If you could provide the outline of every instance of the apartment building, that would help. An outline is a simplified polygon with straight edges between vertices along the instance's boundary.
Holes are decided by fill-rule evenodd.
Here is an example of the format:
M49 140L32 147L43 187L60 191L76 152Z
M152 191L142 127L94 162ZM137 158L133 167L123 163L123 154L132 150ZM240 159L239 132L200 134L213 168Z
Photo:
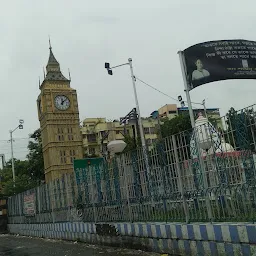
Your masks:
M81 131L83 138L84 157L91 157L102 156L102 152L106 152L107 145L110 141L115 140L123 140L125 134L129 134L132 137L137 137L139 133L139 129L135 123L133 124L121 125L118 120L111 121L107 121L106 118L87 118L83 120L83 124L81 128ZM151 148L156 140L158 131L157 121L152 118L143 118L142 120L146 142L149 148Z

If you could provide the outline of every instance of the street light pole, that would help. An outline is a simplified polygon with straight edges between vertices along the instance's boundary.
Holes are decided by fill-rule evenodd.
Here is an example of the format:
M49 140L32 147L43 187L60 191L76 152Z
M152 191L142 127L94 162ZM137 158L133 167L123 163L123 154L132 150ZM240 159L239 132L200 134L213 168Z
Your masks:
M12 134L13 132L14 131L10 130L10 135L11 149L11 157L12 167L13 181L14 186L13 184L14 188L15 186L15 171L14 162L13 147L13 138Z
M141 140L142 147L145 148L146 146L145 138L144 133L142 122L142 118L141 117L139 105L136 88L136 78L134 75L132 63L132 58L129 58L128 61L128 63L121 64L116 66L110 67L110 65L109 63L105 63L105 67L107 70L109 75L113 75L113 74L112 70L119 67L126 65L128 65L130 66L130 70L132 79L134 93L135 99L136 109L138 116L139 127Z
M129 65L132 79L134 93L136 106L136 109L138 116L139 127L141 140L142 147L142 151L145 161L145 167L148 178L149 184L149 189L151 197L152 203L153 201L153 194L152 185L151 174L149 165L149 161L147 151L145 139L144 132L141 115L139 107L139 105L136 88L136 78L134 75L132 63L132 58L129 58L127 63L122 64L112 67L111 68L109 63L105 63L105 67L107 70L109 75L113 75L112 69L126 65Z
M15 179L16 181L15 177L16 179L15 172L14 156L13 149L13 132L17 130L18 129L23 129L23 126L24 120L20 119L19 121L19 125L15 128L16 129L10 130L10 135L11 151L11 158L12 166L13 182L13 186L15 189Z
M189 89L188 87L186 74L184 62L185 62L183 52L180 51L178 52L180 61L182 74L184 85L187 101L189 112L192 129L193 128L195 127L195 122L194 115L193 111L192 104L190 96Z
M145 148L146 146L145 137L143 127L141 115L139 105L137 94L136 87L136 79L134 75L132 63L132 59L130 58L128 59L129 63L130 69L133 85L134 95L135 97L136 109L138 116L139 126L141 139L142 147Z

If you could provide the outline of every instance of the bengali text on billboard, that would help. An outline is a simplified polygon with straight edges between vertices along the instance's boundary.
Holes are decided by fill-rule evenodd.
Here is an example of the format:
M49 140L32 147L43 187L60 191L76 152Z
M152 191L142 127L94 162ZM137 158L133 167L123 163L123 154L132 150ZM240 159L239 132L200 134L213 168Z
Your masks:
M183 51L184 53L185 63L189 88L191 90L200 85L215 81L230 79L256 79L256 42L246 40L239 39L235 40L229 40L213 41L197 44L188 48Z

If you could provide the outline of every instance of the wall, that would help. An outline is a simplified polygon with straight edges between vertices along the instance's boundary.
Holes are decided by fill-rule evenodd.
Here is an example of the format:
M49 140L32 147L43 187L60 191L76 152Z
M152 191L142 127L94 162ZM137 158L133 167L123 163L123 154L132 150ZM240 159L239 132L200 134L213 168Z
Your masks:
M24 235L57 239L74 240L91 243L119 246L125 247L179 255L248 255L256 255L256 224L234 224L230 223L214 224L196 224L164 223L160 224L150 223L122 223L100 224L77 222L66 222L64 223L36 224L9 224L9 229L10 233Z

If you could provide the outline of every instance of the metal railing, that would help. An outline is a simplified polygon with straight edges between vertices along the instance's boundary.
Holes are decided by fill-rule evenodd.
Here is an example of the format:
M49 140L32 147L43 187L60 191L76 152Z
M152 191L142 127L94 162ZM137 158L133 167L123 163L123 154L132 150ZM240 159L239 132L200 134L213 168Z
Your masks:
M256 138L255 105L239 111L232 111L216 123L219 127L206 123L195 128L163 139L154 144L153 150L147 151L148 170L144 159L145 155L142 148L134 151L117 155L107 162L102 160L95 164L75 167L75 175L65 175L61 178L50 183L11 197L8 201L10 223L40 223L70 221L99 222L135 221L156 221L167 222L178 221L182 222L215 221L243 221L254 222L256 218L256 178L255 173L256 151L255 136ZM24 198L28 195L34 195L34 213L28 216L24 206Z

